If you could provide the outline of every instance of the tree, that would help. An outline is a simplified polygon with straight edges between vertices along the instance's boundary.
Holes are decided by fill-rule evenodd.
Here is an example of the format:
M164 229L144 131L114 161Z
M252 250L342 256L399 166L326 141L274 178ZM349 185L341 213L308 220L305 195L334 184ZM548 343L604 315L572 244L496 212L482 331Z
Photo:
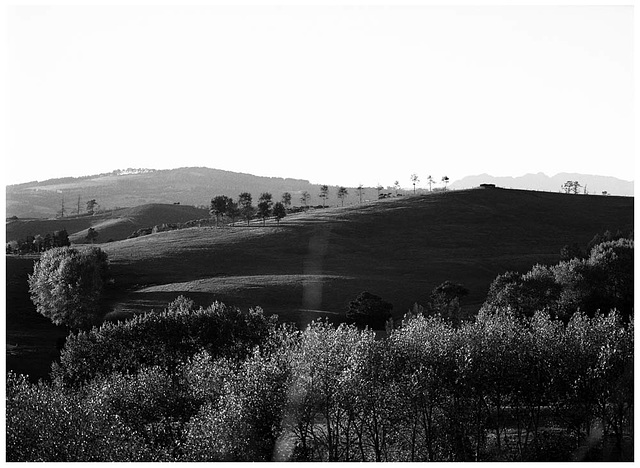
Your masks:
M33 274L29 275L28 281L31 298L38 312L51 320L56 325L67 325L73 328L82 328L90 325L100 318L100 301L103 290L109 278L108 255L100 249L95 247L82 250L66 247L52 249L43 253L40 259L34 266Z
M396 180L393 186L395 190L395 194L396 196L398 195L398 191L400 187L400 185L399 181Z
M93 228L89 228L86 235L85 239L93 244L98 236L98 232Z
M284 192L282 195L282 204L283 204L285 208L287 208L291 206L291 200L292 198L291 193L287 192Z
M214 197L211 201L210 208L210 214L216 215L216 226L220 225L219 224L219 218L225 214L227 210L228 206L228 202L229 198L226 196L223 195Z
M327 185L321 185L320 188L320 192L319 196L323 201L323 208L325 207L325 203L327 198L328 198L328 190L329 190Z
M362 196L364 189L361 183L357 188L356 190L358 194L359 198L359 203L362 204Z
M411 175L411 181L413 185L414 193L415 195L415 189L416 183L420 182L418 177L415 173Z
M435 181L431 175L429 175L427 179L427 181L429 185L429 191L432 191L432 184L435 184Z
M383 188L384 187L379 184L376 186L377 194L377 199L381 198L380 197L380 192Z
M87 201L86 205L88 214L93 215L96 208L98 204L95 199L90 199L92 200Z
M232 221L232 225L236 224L235 223L236 218L240 216L240 210L238 206L238 203L233 200L232 198L228 198L227 201L226 213Z
M286 216L286 210L284 204L281 202L276 202L273 209L273 215L274 215L276 219L278 224L279 224L280 220Z
M430 296L429 307L433 313L440 313L443 317L457 321L461 318L460 315L461 310L459 301L463 297L468 295L469 291L462 284L445 281L432 290Z
M302 202L305 208L308 208L308 203L310 199L310 195L307 191L303 191L301 195L300 201Z
M262 193L259 199L258 204L258 215L262 218L264 227L266 218L270 216L271 212L271 208L273 203L272 200L272 193Z
M66 229L62 229L62 230L54 232L52 238L52 247L63 247L71 245ZM46 242L46 236L45 239Z
M344 206L344 199L348 194L347 188L340 186L337 193L337 196L341 201L342 206Z
M364 291L353 301L349 305L349 309L347 313L347 318L360 325L368 325L374 328L383 329L386 323L391 317L392 304L385 301L380 297L371 293Z
M447 184L449 183L449 179L446 175L442 177L442 181L445 185L445 189L444 190L446 191Z
M64 195L61 199L61 204L60 217L63 218L64 218L65 208L64 199Z
M251 194L247 192L244 192L239 195L238 203L241 215L246 219L248 226L250 220L253 216L255 211L252 203L252 199Z

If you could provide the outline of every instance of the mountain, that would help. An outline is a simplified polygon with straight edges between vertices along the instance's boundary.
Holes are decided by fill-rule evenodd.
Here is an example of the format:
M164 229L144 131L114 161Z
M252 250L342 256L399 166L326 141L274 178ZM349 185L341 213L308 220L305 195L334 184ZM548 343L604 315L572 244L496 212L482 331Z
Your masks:
M323 202L318 196L320 186L300 179L265 177L201 167L186 167L167 170L156 170L114 171L110 173L75 178L71 177L6 186L6 216L24 218L52 218L58 215L64 202L66 216L78 212L78 196L80 213L84 213L87 200L95 199L102 209L110 210L125 207L132 207L153 203L190 205L208 207L211 199L217 195L225 195L236 199L241 192L251 192L255 205L261 193L269 192L277 202L284 191L291 192L293 205L301 205L300 196L303 191L310 192L310 205L319 205ZM326 204L334 206L340 204L336 197L337 187L330 187L330 194ZM351 188L344 204L352 204L358 201L355 188ZM378 198L375 188L365 188L363 199Z
M611 195L634 196L634 182L606 176L591 175L572 173L560 173L552 177L540 172L536 174L528 174L518 177L496 177L486 174L467 176L450 184L451 189L463 189L477 187L483 183L495 184L497 187L555 192L562 191L562 185L569 181L577 181L581 184L580 193L586 189L589 194L600 194L604 191Z

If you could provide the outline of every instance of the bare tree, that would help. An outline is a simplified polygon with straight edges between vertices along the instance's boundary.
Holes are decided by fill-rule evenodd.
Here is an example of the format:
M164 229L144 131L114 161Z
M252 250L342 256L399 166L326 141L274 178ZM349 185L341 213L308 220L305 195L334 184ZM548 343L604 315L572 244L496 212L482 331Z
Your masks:
M420 182L418 177L415 173L411 175L411 181L413 185L413 190L415 195L415 189L416 183Z

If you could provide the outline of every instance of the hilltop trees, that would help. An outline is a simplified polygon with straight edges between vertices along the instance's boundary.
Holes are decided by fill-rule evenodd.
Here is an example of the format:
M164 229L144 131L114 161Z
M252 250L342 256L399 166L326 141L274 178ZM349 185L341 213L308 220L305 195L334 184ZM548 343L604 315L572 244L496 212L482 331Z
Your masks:
M344 199L348 194L348 192L346 188L341 186L342 187L339 187L337 194L338 199L342 200L341 201L341 205L344 206Z
M360 184L357 188L356 190L358 194L359 199L359 203L362 204L362 195L364 191L362 184Z
M307 191L302 191L300 200L303 204L306 210L307 207L308 209L308 203L310 199L310 195Z
M251 218L253 217L255 210L252 204L252 198L251 194L247 192L244 192L239 195L238 204L240 211L241 216L246 219L248 225Z
M329 189L327 185L321 185L320 188L320 192L319 196L323 201L323 208L325 207L325 203L328 197L328 191Z
M292 196L291 193L287 192L284 192L282 195L282 204L283 204L285 208L289 208L291 205Z
M215 215L216 219L216 227L219 223L220 216L222 216L227 212L229 201L230 199L226 196L222 195L214 197L211 201L210 208L210 214Z
M569 180L562 185L563 190L568 194L571 193L576 194L578 193L578 189L583 186L577 181L571 181Z
M280 220L286 216L286 210L284 204L281 202L276 202L273 209L273 214L276 219L278 224L279 224Z
M418 178L417 174L413 173L410 178L413 185L413 190L415 195L415 187L418 182L419 182L419 178Z
M449 177L445 175L445 176L442 177L442 181L445 185L444 189L446 192L447 186L447 185L449 182Z
M100 302L102 293L109 278L109 271L107 254L100 249L94 247L82 250L66 247L52 249L45 252L34 266L34 270L28 279L31 299L39 313L50 319L55 325L66 325L73 328L82 328L92 325L100 316Z
M427 178L427 181L429 185L429 190L431 193L432 189L432 184L436 183L435 182L435 181L431 175L430 174Z
M266 218L270 216L271 212L271 208L273 203L272 200L272 195L269 193L262 193L259 199L258 204L258 214L261 219L262 217L263 225L264 227Z

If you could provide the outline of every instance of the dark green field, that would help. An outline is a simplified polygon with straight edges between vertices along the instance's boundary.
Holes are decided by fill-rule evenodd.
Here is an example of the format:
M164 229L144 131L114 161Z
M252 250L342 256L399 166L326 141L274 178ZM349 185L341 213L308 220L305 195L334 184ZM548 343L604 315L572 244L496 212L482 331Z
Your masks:
M633 198L595 196L497 189L478 189L398 198L343 208L329 208L288 216L278 225L270 219L263 228L262 222L237 222L235 227L183 229L114 242L100 246L108 253L116 283L108 298L109 319L124 318L137 311L161 308L181 293L203 306L216 300L242 307L261 306L266 312L303 326L314 318L328 316L339 320L357 294L366 290L392 303L395 317L401 317L416 303L425 304L432 288L446 280L462 283L471 293L461 302L466 312L475 313L484 300L490 283L497 275L509 270L524 272L537 263L558 263L562 246L573 243L585 246L597 232L622 230L627 235L633 228ZM21 359L19 352L23 345L22 336L28 333L49 337L58 332L51 327L30 329L33 319L22 318L36 314L19 282L26 279L23 265L17 267L9 258L8 271L15 267L16 273L7 274L16 285L8 285L7 324L7 343L18 345L8 368L21 372L35 372L34 362ZM38 355L42 361L50 358L43 348Z

